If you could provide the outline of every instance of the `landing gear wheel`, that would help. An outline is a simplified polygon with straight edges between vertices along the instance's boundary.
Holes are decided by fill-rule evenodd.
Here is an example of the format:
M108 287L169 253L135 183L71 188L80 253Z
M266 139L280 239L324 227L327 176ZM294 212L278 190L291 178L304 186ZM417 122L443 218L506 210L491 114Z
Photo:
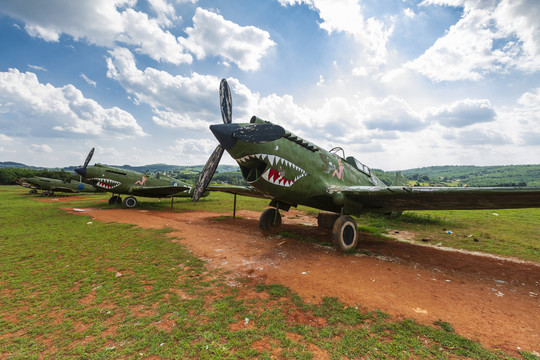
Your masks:
M260 217L259 224L259 228L261 232L265 235L269 235L276 232L279 227L280 227L281 223L281 216L278 210L274 208L271 208L264 210ZM275 219L275 224L274 222Z
M345 252L355 248L357 244L358 240L357 231L357 225L355 220L351 216L343 215L338 218L334 224L332 232L332 239L333 245L336 250L340 252Z
M36 194L37 192L37 190L33 189L28 192L31 194Z
M137 204L137 200L135 197L129 196L130 197L126 197L123 201L123 205L128 208L132 208L136 206Z
M120 196L113 195L109 200L108 203L111 206L119 204L123 201L122 200Z

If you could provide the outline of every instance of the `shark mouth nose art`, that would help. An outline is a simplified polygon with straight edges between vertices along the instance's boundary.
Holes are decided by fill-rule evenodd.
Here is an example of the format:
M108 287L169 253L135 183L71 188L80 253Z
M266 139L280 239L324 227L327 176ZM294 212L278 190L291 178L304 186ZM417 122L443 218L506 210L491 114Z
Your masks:
M253 182L257 180L261 177L268 182L274 185L286 187L290 187L297 181L307 175L306 171L285 159L278 156L266 154L255 154L251 155L247 155L239 159L235 159L240 166L243 174L248 182Z
M121 185L121 183L117 181L111 179L103 178L93 178L88 180L94 181L96 186L102 188L109 190Z

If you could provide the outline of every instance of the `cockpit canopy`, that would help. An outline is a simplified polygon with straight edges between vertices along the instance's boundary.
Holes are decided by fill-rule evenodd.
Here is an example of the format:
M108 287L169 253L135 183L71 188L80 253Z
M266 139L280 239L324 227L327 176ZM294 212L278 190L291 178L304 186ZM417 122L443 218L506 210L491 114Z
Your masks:
M371 171L370 168L359 161L355 158L351 156L345 157L345 154L343 148L339 147L333 147L329 152L337 156L343 157L342 158L348 163L357 169L363 172L368 175L371 175ZM343 154L341 156L337 153L339 153Z

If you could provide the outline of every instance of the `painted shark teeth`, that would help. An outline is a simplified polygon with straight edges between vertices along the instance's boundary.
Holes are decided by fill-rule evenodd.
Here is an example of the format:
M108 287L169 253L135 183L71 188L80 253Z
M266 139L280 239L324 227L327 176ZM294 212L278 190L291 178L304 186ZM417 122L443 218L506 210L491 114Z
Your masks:
M257 159L266 162L270 164L270 168L263 173L261 177L272 184L285 187L289 187L301 178L308 174L302 169L289 161L278 156L267 154L260 154L247 155L241 158L235 159L239 165L241 165L251 159ZM285 178L285 171L276 169L276 168L293 170L297 174L292 178Z
M91 178L93 179L88 179L94 182L97 187L103 188L109 190L121 185L121 182L119 182L115 180L104 178Z

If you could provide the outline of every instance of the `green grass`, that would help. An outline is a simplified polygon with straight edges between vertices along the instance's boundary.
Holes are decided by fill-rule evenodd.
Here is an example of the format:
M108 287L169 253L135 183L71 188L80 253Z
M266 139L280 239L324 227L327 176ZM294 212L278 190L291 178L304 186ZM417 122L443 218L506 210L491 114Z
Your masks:
M93 221L89 218L65 213L60 207L104 206L97 197L65 203L35 201L20 187L0 186L0 358L19 359L133 359L142 358L243 359L260 358L313 359L323 354L329 358L410 359L429 358L448 359L493 359L536 358L531 354L511 355L483 348L479 344L455 334L450 324L440 321L431 326L421 325L411 320L396 321L383 312L348 306L331 297L324 298L320 305L307 304L300 296L281 284L257 284L221 271L210 271L203 261L193 256L181 245L171 242L167 229L145 230L133 226ZM142 208L161 207L161 202L145 201ZM185 207L194 206L186 201Z
M380 230L381 234L386 230L412 231L415 235L414 240L437 244L452 248L484 252L497 255L508 256L536 262L540 262L540 208L528 209L475 210L459 211L424 211L406 212L401 216L389 218L381 215L367 214L358 218L359 226L366 226Z
M375 214L367 214L357 217L359 231L375 236L384 237L389 230L410 231L414 233L416 241L431 244L441 244L446 247L482 252L540 262L540 208L533 209L472 210L464 211L417 211L405 212L400 216L387 216ZM233 213L233 195L224 193L214 192L207 197L202 198L195 204L188 198L175 198L173 211L177 212L198 210L227 213L217 219L224 219ZM107 203L110 194L89 195L86 199L73 201L69 206L84 207L111 208ZM261 211L269 204L269 200L237 196L237 210L246 210ZM170 210L171 199L139 198L138 208L142 210ZM298 209L315 217L320 211L299 205ZM288 233L281 235L294 236ZM313 239L303 239L309 242ZM452 234L445 232L450 230Z

